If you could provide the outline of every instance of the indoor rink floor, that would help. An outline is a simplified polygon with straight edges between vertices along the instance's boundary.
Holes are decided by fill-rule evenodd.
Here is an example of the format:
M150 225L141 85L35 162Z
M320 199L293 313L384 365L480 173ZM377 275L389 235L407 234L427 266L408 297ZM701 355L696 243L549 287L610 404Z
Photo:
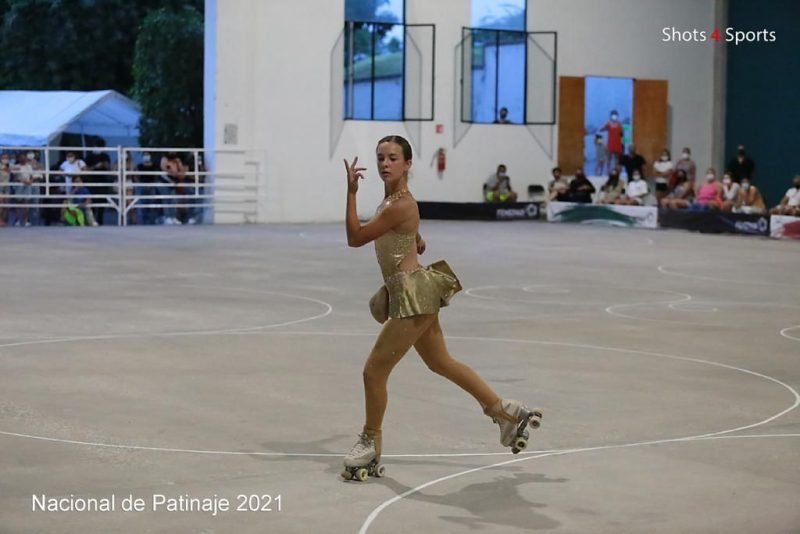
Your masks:
M490 223L422 221L421 231L429 245L421 263L447 258L465 288L440 315L450 352L476 369L502 395L544 410L543 424L524 453L513 455L499 445L499 432L470 396L426 368L413 349L392 373L384 432L385 477L356 483L340 479L341 462L363 425L362 366L379 329L366 304L381 282L372 245L348 249L343 224L180 227L34 228L2 231L0 351L0 533L152 532L157 533L409 532L800 533L800 250L799 243L746 237L525 222ZM52 511L36 509L37 498L74 508L113 497L114 511ZM142 510L122 510L127 497L129 506L140 499ZM206 510L180 509L201 501Z

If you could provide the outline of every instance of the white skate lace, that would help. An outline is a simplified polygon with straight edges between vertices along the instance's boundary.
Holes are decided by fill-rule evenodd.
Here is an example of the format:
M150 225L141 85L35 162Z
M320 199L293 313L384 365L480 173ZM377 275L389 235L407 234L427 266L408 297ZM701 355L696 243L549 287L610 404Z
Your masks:
M348 456L353 457L359 457L363 455L369 449L370 449L373 443L373 439L368 435L364 433L358 435L359 440L353 447Z

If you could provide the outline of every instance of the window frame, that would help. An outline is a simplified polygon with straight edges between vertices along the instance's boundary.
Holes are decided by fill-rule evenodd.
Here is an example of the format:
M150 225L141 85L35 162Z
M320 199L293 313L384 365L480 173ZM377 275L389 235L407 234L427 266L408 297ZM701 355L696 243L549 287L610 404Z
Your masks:
M461 62L462 68L460 84L461 88L460 94L461 104L459 121L466 124L487 124L507 126L520 125L554 125L556 121L556 101L557 79L558 49L558 35L556 31L526 31L468 27L464 26L462 30L461 49ZM499 71L500 37L501 33L521 35L525 35L524 74L523 93L525 97L523 101L523 121L516 123L502 123L465 120L464 105L472 105L472 98L468 103L464 97L464 84L467 76L472 77L473 62L471 58L469 73L464 72L466 47L464 43L467 37L472 41L474 32L480 32L495 33L497 71L495 78L494 116L496 121L499 111L499 82L500 78ZM528 83L529 79L528 64L528 41L532 35L553 35L553 60L552 73L553 79L551 99L552 104L551 121L528 121Z

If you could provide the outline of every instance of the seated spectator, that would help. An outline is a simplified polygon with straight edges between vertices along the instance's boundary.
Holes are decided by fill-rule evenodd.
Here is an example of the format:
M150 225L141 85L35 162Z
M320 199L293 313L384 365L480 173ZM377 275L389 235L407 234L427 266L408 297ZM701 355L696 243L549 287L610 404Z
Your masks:
M779 204L770 210L770 213L774 215L779 215L800 216L800 175L796 175L793 180L793 187L787 190L787 191Z
M627 184L625 194L620 197L614 204L627 205L644 205L644 198L648 195L649 191L647 183L642 177L640 171L634 169L632 178Z
M675 170L675 166L672 160L670 151L668 149L664 149L658 161L654 163L655 181L655 197L660 205L662 199L666 197L670 188L669 183Z
M159 195L166 197L157 200L156 202L163 204L161 220L162 224L181 224L177 217L177 212L175 207L176 201L175 196L178 184L182 183L186 175L186 169L183 162L177 153L171 152L161 158L161 169L164 173L161 182L156 185L156 189Z
M660 207L668 209L685 209L690 205L694 198L694 183L688 179L687 174L683 169L676 170L676 183L673 189L660 201Z
M616 169L611 169L608 179L605 184L601 188L598 203L603 204L613 204L625 193L625 184L620 180L619 171Z
M552 201L567 201L567 194L569 187L568 181L562 177L562 173L560 167L556 167L552 169L552 175L554 179L548 184L549 200Z
M30 211L27 205L31 203L33 192L33 186L34 168L28 160L26 155L21 155L17 157L17 164L10 169L13 171L14 191L16 198L16 203L20 205L16 210L16 219L15 226L31 226L30 219Z
M744 178L740 185L737 202L732 211L735 213L756 214L764 213L766 210L764 201L760 192L756 186L751 184L750 178Z
M723 200L722 193L722 186L717 179L716 173L713 168L708 168L706 172L706 181L699 187L695 200L689 208L699 210L712 209L717 210L721 208Z
M597 176L602 176L605 172L608 156L608 152L605 145L603 137L601 134L597 133L595 136L595 167L594 174Z
M507 173L507 169L504 164L500 164L497 169L497 172L488 179L484 186L486 201L491 202L508 202L506 201L516 202L517 198L517 193L512 188L510 184L510 178Z
M154 162L150 152L142 152L142 161L136 166L136 170L143 174L137 174L136 181L134 188L134 193L138 199L137 205L148 205L161 202L158 200L146 197L159 194L154 184L158 178L154 173L158 172L158 167ZM140 224L155 224L159 208L136 208L138 212L136 218Z
M592 203L592 196L595 192L595 188L585 175L582 169L578 169L575 174L575 176L569 185L567 196L569 202L582 203Z
M681 154L681 158L675 165L675 172L683 170L688 181L693 185L696 183L696 164L691 158L691 151L689 147L684 147ZM670 189L674 188L676 184L671 182ZM676 180L677 176L674 177Z
M92 226L98 226L98 223L95 221L91 205L92 204L88 187L84 185L80 176L73 177L72 187L72 191L69 198L64 201L61 214L62 220L65 223L72 226L84 226L87 222Z
M726 172L723 176L722 185L722 205L721 207L722 211L730 212L738 201L740 188L740 184L733 181L732 176L730 172Z

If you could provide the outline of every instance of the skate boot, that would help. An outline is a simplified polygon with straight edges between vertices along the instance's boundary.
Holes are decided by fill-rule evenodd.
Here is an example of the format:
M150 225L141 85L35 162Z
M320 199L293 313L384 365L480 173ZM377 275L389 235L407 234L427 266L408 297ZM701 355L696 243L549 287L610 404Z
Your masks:
M500 440L503 446L512 448L512 453L516 454L527 447L529 437L528 426L535 429L541 425L542 412L538 410L532 410L518 401L500 399L493 405L485 409L484 413L500 426L501 435Z
M386 467L379 463L380 457L380 431L364 431L359 435L359 439L348 454L344 457L344 469L340 476L346 480L352 480L365 481L369 476L378 477L384 476Z

